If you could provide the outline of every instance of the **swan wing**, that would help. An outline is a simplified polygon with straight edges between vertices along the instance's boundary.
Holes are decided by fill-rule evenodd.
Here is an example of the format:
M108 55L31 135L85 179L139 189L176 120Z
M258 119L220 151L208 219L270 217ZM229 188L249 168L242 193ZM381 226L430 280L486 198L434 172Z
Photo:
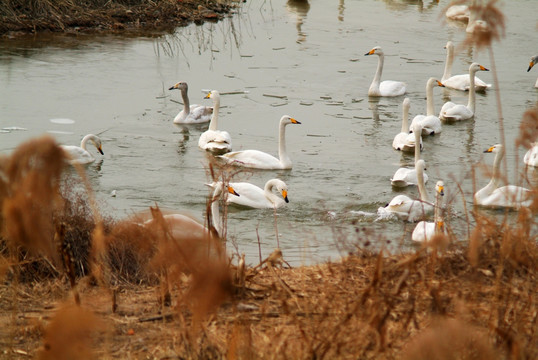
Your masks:
M523 160L525 164L529 166L538 167L538 145L534 145L532 148L527 151L525 155Z
M239 183L229 183L233 188L240 196L228 196L227 201L230 203L252 208L273 208L273 204L269 201L265 195L265 191L259 187L250 183L241 182Z
M475 115L467 106L460 104L455 104L451 102L446 102L443 106L440 112L439 118L443 120L456 121L471 119Z
M531 205L533 201L533 192L525 188L513 185L508 185L496 189L486 198L482 200L481 206L498 207L506 207L513 208L526 207Z
M406 92L406 83L398 81L386 80L380 83L379 87L379 91L382 97L383 96L397 96L404 95Z
M62 145L61 147L64 151L69 160L68 161L72 164L87 164L95 161L95 158L86 150L78 146L68 145Z
M463 91L468 91L470 87L470 81L469 74L461 74L459 75L455 75L447 79L442 82L445 87ZM491 87L491 84L487 84L482 80L475 76L475 91L483 91Z
M264 152L256 150L246 150L242 151L231 152L218 157L224 160L228 163L233 165L253 168L268 169L279 169L283 168L280 160L273 156Z
M409 152L413 152L415 147L415 138L413 134L405 133L401 133L395 136L393 143L393 148L400 151ZM422 147L422 140L421 142L421 149Z
M470 15L470 11L468 5L452 5L446 10L445 14L448 19L459 21L468 22L469 20Z
M433 222L420 221L415 227L412 233L411 239L414 241L419 242L428 242L432 237L435 233L435 223Z
M183 110L179 112L174 121L174 123L181 124L192 124L205 123L210 121L213 111L212 107L195 104L190 106L190 113L186 115Z
M224 131L214 130L208 130L200 135L198 144L200 148L211 151L220 151L218 152L227 151L231 151L232 146L231 141L231 137L228 132Z
M418 183L417 173L415 168L399 168L395 173L391 181L391 185L395 187L404 187L412 185L417 185ZM428 175L425 173L423 173L424 183L428 182Z

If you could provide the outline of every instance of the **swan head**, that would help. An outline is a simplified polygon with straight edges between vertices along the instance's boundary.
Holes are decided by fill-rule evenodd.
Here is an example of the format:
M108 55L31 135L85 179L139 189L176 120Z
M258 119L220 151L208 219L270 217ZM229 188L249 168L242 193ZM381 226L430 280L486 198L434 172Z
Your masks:
M219 91L215 90L211 90L204 98L205 99L215 99L220 97L220 95Z
M426 170L426 165L424 160L422 159L421 159L416 162L415 167L418 173L419 171L423 173L424 170Z
M94 135L90 135L90 139L91 141L94 145L98 151L101 155L104 155L104 153L102 149L102 144L101 140L98 136Z
M529 66L527 72L529 72L533 67L537 62L538 64L538 55L536 55L531 58Z
M422 125L420 123L416 122L413 125L412 123L411 133L420 134L421 136L422 132Z
M300 122L294 118L289 115L285 115L281 118L280 122L285 125L292 124L301 124L301 122Z
M444 87L446 86L442 83L442 82L435 78L432 77L428 79L427 84L427 88L435 86Z
M409 98L405 98L403 101L403 107L407 109L411 108L410 107L410 100Z
M437 182L435 188L437 194L441 195L439 196L444 196L444 182L440 180L438 181Z
M486 150L485 149L484 153L499 153L503 151L503 145L501 144L497 144L490 147Z
M365 56L372 55L383 55L384 53L381 47L379 46L373 47L370 51L365 54Z
M488 71L490 70L481 65L477 63L472 63L469 68L469 72L476 73L478 71Z
M213 189L213 198L216 198L221 195L224 187L225 187L227 192L235 196L240 196L230 184L229 186L229 184L225 186L222 182L214 182L205 184L207 186Z
M452 41L448 41L444 47L444 48L448 50L452 50L454 49L454 45Z
M188 90L188 86L186 82L179 82L177 83L168 89L171 90L173 90L178 89L183 91L187 91Z
M278 192L282 197L286 203L289 203L289 200L287 196L288 192L288 187L286 183L278 179L275 179L274 181L274 185Z

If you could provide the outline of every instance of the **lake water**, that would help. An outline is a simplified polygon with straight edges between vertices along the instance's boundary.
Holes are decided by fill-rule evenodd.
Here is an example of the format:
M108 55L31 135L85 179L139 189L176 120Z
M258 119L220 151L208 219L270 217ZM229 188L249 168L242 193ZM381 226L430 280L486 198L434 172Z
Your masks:
M191 103L212 104L203 98L206 89L217 89L223 94L219 127L232 135L234 150L255 148L277 155L277 131L279 118L287 113L303 123L287 127L288 150L295 167L288 171L254 171L237 174L233 181L246 180L261 186L270 178L279 177L289 185L289 204L277 212L278 239L286 260L295 265L339 258L345 251L345 244L360 239L378 247L388 244L396 252L415 248L409 237L414 226L395 219L378 219L375 213L399 192L392 188L389 180L399 166L412 164L413 158L391 149L392 140L400 130L403 97L371 99L366 95L377 65L377 57L363 55L378 44L386 53L383 79L406 81L411 102L410 119L425 111L425 82L430 76L441 78L446 54L443 47L449 39L461 45L465 34L463 26L445 23L442 11L449 1L315 1L310 2L253 0L243 4L236 14L220 22L180 28L173 34L149 34L141 38L118 35L41 36L0 40L0 142L0 151L6 155L27 139L49 132L62 144L78 144L86 133L100 133L105 154L86 169L104 212L119 219L157 204L165 209L187 210L202 220L208 191L204 184L209 181L206 154L196 146L204 126L179 127L171 122L180 108L178 92L167 89L178 81L187 81ZM459 240L466 240L466 211L472 204L473 183L470 170L480 162L490 166L494 157L482 151L500 141L496 96L498 91L502 102L510 181L516 181L516 161L522 164L523 149L516 154L514 144L522 114L537 102L538 90L533 87L538 71L526 72L531 56L536 54L538 1L516 0L499 4L506 17L506 36L492 46L500 85L477 97L475 120L444 126L443 133L424 140L423 154L430 180L426 185L431 194L437 179L446 181L445 201L451 204L449 223ZM249 264L258 263L258 237L264 257L277 246L273 210L230 209L228 217L229 250L246 253ZM453 74L465 73L473 60L491 69L489 53L468 48L456 55ZM467 94L438 88L434 89L436 112L446 100L467 103ZM493 85L493 73L481 72L478 77ZM482 175L477 178L478 187L486 184L488 179ZM406 194L417 195L416 187L403 190Z

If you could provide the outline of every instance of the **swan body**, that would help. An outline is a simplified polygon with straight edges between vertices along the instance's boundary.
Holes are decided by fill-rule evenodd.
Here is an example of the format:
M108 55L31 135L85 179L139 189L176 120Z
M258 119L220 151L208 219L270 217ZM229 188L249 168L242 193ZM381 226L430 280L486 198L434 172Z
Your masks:
M101 155L105 155L102 150L102 145L101 141L99 137L93 134L87 134L82 140L80 146L68 145L61 145L61 147L64 151L67 157L70 164L88 164L96 161L92 154L88 151L86 146L89 140L93 144Z
M446 10L445 15L448 19L458 21L467 22L469 21L470 13L469 6L467 5L452 5Z
M416 225L412 233L411 240L418 242L429 242L433 236L437 233L446 233L443 219L441 215L442 198L444 195L444 185L443 181L438 181L435 188L436 194L436 198L434 208L434 222L421 221Z
M384 59L384 53L381 47L377 46L365 54L365 56L370 55L378 55L378 63L376 72L373 80L369 88L368 93L369 96L381 96L388 97L399 96L405 94L406 90L406 85L404 82L396 81L389 80L381 81L381 77L383 69Z
M451 75L454 58L454 45L452 41L448 41L445 47L447 51L447 55L443 77L441 78L441 82L445 87L463 91L468 91L470 87L470 79L469 74ZM492 85L486 83L482 80L475 76L474 79L474 87L477 92L484 92Z
M532 57L527 71L528 72L532 69L535 64L538 63L538 55L536 55ZM535 88L538 88L538 77L535 84Z
M287 153L286 147L285 134L286 126L290 124L301 124L300 122L288 115L284 115L280 120L279 127L279 159L267 153L256 150L247 150L232 152L219 156L219 158L232 165L251 168L266 169L292 169L292 163Z
M229 203L252 208L279 208L289 202L287 195L288 189L286 183L279 179L272 179L267 181L263 189L253 184L246 182L236 182L228 184L242 196L238 197L228 197L227 202ZM278 195L273 192L273 188L277 191Z
M218 119L220 104L220 95L217 90L213 90L207 94L205 98L209 98L213 100L213 111L208 130L201 134L198 145L201 149L207 150L213 153L222 154L231 151L232 147L232 142L230 134L226 131L218 130Z
M533 201L533 192L528 189L518 186L510 185L499 187L499 178L500 164L505 152L504 148L500 143L491 147L484 152L489 153L495 153L495 158L493 164L493 174L491 180L486 186L479 190L474 195L474 201L476 205L487 207L502 208L507 208L518 209L522 207L527 207L531 205Z
M433 88L435 86L444 87L444 85L438 80L432 77L433 78L429 78L426 84L426 99L427 103L426 110L426 115L416 115L413 119L410 126L409 130L412 131L415 124L419 124L422 130L421 134L424 136L438 134L442 132L442 126L441 121L435 113L434 105Z
M415 150L416 139L414 135L409 133L408 128L408 115L410 106L410 102L409 98L405 98L403 102L403 112L402 121L401 132L395 136L394 140L392 145L394 149L405 152L411 152ZM422 139L420 136L419 141L420 145L420 149L422 149Z
M458 121L467 120L473 118L475 113L475 97L476 99L474 84L474 79L476 71L489 71L488 69L477 63L472 63L469 68L469 76L471 87L470 85L468 105L456 104L452 102L448 102L443 105L440 112L439 117L441 120L448 121Z
M391 179L391 185L395 187L401 188L406 187L412 185L418 185L418 178L417 174L416 167L410 168L406 168L402 167L397 170ZM413 130L412 134L417 142L421 139L421 129L419 124L415 124ZM420 158L420 149L415 147L415 164ZM428 177L426 173L423 173L424 184L428 181Z
M523 160L525 164L529 166L538 167L538 143L533 143L532 146L526 153Z
M418 182L418 188L420 196L420 199L414 199L402 194L396 196L384 207L378 209L378 214L386 214L391 213L398 217L399 219L414 222L420 220L433 211L434 206L429 199L424 183L423 174L425 167L425 163L422 159L416 162L415 167L417 172Z
M173 122L177 124L196 124L209 122L211 118L213 110L211 107L195 104L191 105L188 96L188 84L185 82L179 82L168 89L171 90L179 89L182 97L184 106L182 110L175 116Z
M173 238L177 240L184 239L202 239L214 233L219 237L223 235L220 221L219 202L220 197L225 194L224 187L222 183L207 184L213 189L211 196L211 207L210 205L211 214L209 218L211 222L209 228L191 217L187 215L176 213L163 215L163 219L166 226ZM155 219L155 213L152 207L153 219L148 220L143 223L144 226L149 228L159 226L159 221ZM229 184L226 188L227 193L238 197L240 196Z

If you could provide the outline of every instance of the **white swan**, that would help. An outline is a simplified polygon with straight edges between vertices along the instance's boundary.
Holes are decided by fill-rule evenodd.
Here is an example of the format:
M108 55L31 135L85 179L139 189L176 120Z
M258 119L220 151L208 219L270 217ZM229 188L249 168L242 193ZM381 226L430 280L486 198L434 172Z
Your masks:
M420 220L433 211L434 206L431 202L425 188L423 176L425 165L424 160L420 159L415 165L418 181L418 188L420 199L411 199L410 197L401 194L396 196L384 207L378 209L378 215L393 214L402 220L406 220L410 222L414 222Z
M538 55L536 55L531 58L529 66L527 72L529 72L533 67L537 62L538 64ZM538 77L535 84L535 88L538 88Z
M439 117L441 120L448 121L458 121L467 120L473 118L475 113L475 102L476 96L474 86L474 79L476 71L489 71L488 69L477 63L472 63L469 68L470 87L469 94L468 105L456 104L452 102L448 102L443 105L440 112Z
M226 186L226 192L223 192L224 188L222 182L218 183L206 184L213 189L210 199L211 203L209 216L210 224L209 228L187 215L175 213L171 214L163 215L163 219L169 232L176 240L193 238L200 239L206 238L214 234L219 237L223 235L223 227L221 223L219 207L219 200L223 194L232 194L235 198L240 196L230 185ZM154 218L144 222L143 225L148 228L156 227L162 224L155 217L155 209L151 208Z
M169 90L180 89L182 98L184 106L182 110L176 115L173 122L177 124L195 124L209 122L211 118L213 110L211 107L196 104L190 105L188 94L188 86L186 82L179 82L169 88Z
M436 194L434 208L434 222L421 221L417 224L412 233L411 240L418 242L429 242L434 235L438 233L446 233L446 229L444 225L444 221L441 213L442 199L444 195L444 185L443 181L438 181L435 188Z
M523 160L525 164L529 166L538 167L538 142L537 144L536 142L531 144L532 146L526 153Z
M101 155L105 155L102 150L102 145L101 141L99 137L93 134L87 134L82 140L80 146L68 145L61 145L61 147L64 151L68 159L69 163L74 164L86 164L91 163L95 161L95 159L91 153L87 150L86 145L89 140L97 149Z
M433 135L438 134L442 132L442 125L439 117L435 114L434 103L433 91L433 87L436 86L444 87L444 85L438 80L432 77L433 78L429 78L426 84L426 100L427 102L426 115L416 115L413 119L410 126L409 130L413 131L414 124L419 124L422 129L422 135Z
M369 96L383 96L387 97L398 96L405 94L406 90L406 85L404 82L388 80L380 81L383 69L384 59L384 53L381 47L377 46L364 55L378 55L378 63L376 72L373 80L369 88L368 93Z
M231 151L232 147L232 142L230 134L225 131L217 130L218 126L218 118L220 106L220 95L217 90L213 90L207 94L205 98L211 98L213 101L213 111L208 130L201 134L198 145L201 149L207 150L213 153L222 154Z
M400 188L418 184L418 180L416 168L415 167L411 168L399 168L395 173L391 179L391 184L392 186ZM421 131L420 124L415 124L414 126L412 135L415 137L415 141L419 141L421 138ZM421 148L415 148L415 155L414 159L415 163L420 159L420 152ZM428 177L426 173L423 173L424 184L428 181Z
M219 156L219 158L227 162L228 164L245 167L263 169L292 169L292 163L287 153L285 137L285 129L288 124L300 124L302 123L288 115L284 115L280 120L279 127L279 159L273 156L264 152L256 150L247 150L232 152Z
M410 105L410 101L409 98L405 98L403 102L403 110L402 121L401 132L395 136L392 145L395 150L406 152L411 152L415 150L416 139L414 135L409 133L408 126L408 117ZM422 149L422 139L423 138L419 137L420 149Z
M470 87L470 79L469 74L451 75L454 58L454 45L452 41L448 41L445 47L447 54L444 72L443 76L441 81L445 87L463 91L468 91ZM477 77L475 76L474 80L475 88L476 92L484 92L492 85L486 83Z
M289 202L287 195L288 193L288 188L285 182L279 179L269 179L266 183L263 189L253 184L246 182L235 182L228 184L241 195L238 197L228 197L226 202L246 207L262 209L260 208L279 208ZM273 188L277 191L279 195L274 193Z
M445 15L448 19L458 21L467 22L469 21L470 13L469 6L467 5L463 5L459 4L461 5L455 5L449 6L445 13Z
M489 183L483 188L477 191L474 195L474 201L476 205L488 207L503 207L515 209L522 207L529 207L533 202L533 192L520 186L510 185L499 187L499 176L501 160L505 153L504 147L500 144L498 144L491 147L483 152L490 153L496 153L493 165L493 174Z

